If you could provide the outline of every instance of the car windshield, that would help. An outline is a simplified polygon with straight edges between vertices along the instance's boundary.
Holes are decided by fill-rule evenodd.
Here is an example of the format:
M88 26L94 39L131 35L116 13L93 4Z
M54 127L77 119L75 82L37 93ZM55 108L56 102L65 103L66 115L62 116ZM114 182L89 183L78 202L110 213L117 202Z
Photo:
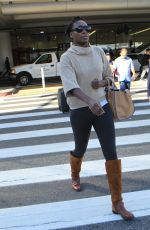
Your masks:
M36 64L41 64L48 63L52 62L52 55L50 54L44 54L46 55L42 55L35 63Z

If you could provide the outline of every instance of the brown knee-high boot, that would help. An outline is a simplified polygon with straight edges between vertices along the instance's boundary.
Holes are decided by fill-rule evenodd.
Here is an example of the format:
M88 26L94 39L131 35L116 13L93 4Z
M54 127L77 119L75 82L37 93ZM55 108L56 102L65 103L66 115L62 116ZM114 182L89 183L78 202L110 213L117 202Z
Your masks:
M71 172L72 184L72 188L76 191L81 191L80 179L80 175L79 175L81 170L82 158L77 158L70 153L70 160Z
M109 160L105 163L108 180L108 182L110 190L112 202L112 209L113 213L118 214L120 214L124 220L132 220L134 217L134 215L130 212L125 209L124 204L122 200L122 183L121 166L121 160Z

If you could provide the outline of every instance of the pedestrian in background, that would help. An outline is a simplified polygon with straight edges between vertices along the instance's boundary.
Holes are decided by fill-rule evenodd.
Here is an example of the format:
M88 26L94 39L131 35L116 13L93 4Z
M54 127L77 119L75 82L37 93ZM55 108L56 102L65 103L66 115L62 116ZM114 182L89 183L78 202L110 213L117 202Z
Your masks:
M150 56L149 58L149 66L148 79L147 83L148 93L148 100L150 103Z
M111 56L109 52L104 53L106 54L106 57L109 63L110 68L113 75L113 62Z
M64 88L64 90L70 110L70 119L75 142L75 149L70 152L70 159L72 183L72 188L76 191L81 191L80 174L83 157L87 147L92 126L94 127L102 148L103 154L106 161L105 164L107 175L112 201L112 210L115 214L119 214L126 220L131 220L134 218L133 214L126 210L122 198L122 190L121 167L121 160L118 159L116 150L114 122L112 112L105 97L105 88L108 84L107 77L113 77L105 54L103 50L95 46L91 46L89 43L89 35L91 28L81 17L75 17L68 27L67 32L72 41L71 47L62 55L60 60L61 68L61 77Z
M112 53L108 52L104 53L106 54L106 57L109 63L110 68L112 73L113 79L114 81L118 81L118 76L117 73L118 75L117 71L114 71L113 64L114 62L112 56L113 56Z
M118 79L120 86L120 90L124 90L123 91L127 89L130 90L131 82L133 80L135 80L136 76L136 75L133 62L132 59L127 56L128 51L127 48L122 48L120 51L120 56L114 61L113 66L114 72L117 71Z
M5 71L4 76L9 75L10 71L10 64L9 59L10 58L6 57L5 62Z
M140 80L143 80L145 76L149 71L149 64L150 54L150 50L148 47L146 50L146 53L144 54L142 59L141 62L142 73L141 74Z

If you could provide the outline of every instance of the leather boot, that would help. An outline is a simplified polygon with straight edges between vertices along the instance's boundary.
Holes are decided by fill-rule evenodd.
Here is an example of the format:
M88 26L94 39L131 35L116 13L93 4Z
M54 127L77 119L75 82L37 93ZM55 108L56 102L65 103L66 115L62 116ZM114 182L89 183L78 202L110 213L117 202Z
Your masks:
M121 160L108 160L110 161L106 161L106 163L105 163L108 180L109 187L111 195L112 205L112 212L116 214L120 214L124 220L132 220L134 217L135 216L124 207L124 204L122 200L122 183L121 166Z
M72 184L72 188L76 191L81 191L80 178L79 173L80 175L82 160L82 158L78 158L74 156L70 153L70 160L71 172Z

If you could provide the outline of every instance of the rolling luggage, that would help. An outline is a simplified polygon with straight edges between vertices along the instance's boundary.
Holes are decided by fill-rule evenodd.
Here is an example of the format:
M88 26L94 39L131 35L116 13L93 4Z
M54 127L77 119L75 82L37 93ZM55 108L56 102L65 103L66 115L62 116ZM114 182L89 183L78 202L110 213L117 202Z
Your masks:
M59 110L63 112L64 113L69 111L69 107L67 103L63 88L60 88L58 91L58 102Z

